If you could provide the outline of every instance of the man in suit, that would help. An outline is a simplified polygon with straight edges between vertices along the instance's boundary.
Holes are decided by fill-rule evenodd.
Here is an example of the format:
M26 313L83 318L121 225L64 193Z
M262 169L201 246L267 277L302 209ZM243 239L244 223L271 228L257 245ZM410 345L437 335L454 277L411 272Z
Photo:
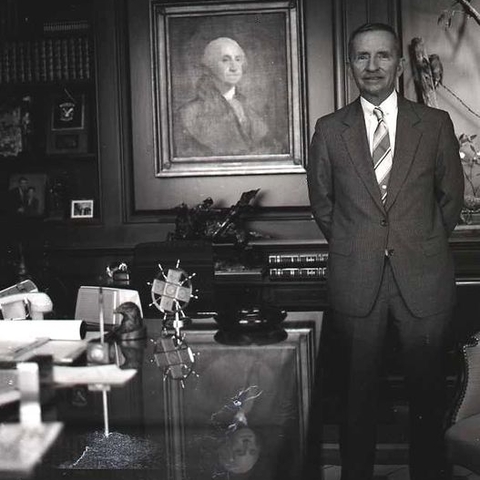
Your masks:
M10 190L8 194L9 208L10 212L14 214L18 214L22 215L25 213L25 209L27 202L28 180L23 176L18 179L18 185Z
M349 69L360 92L360 98L338 111L318 120L309 151L308 184L313 216L329 244L328 282L333 325L339 339L339 356L345 361L341 370L343 415L340 430L340 446L342 462L342 480L372 480L376 438L376 419L380 371L387 330L395 332L399 342L410 414L410 472L412 480L436 480L447 478L443 448L443 425L445 410L445 353L455 292L454 270L448 239L457 222L463 202L464 179L457 142L449 115L445 112L408 101L395 92L395 83L403 71L399 40L393 29L385 24L365 24L352 33L349 44Z

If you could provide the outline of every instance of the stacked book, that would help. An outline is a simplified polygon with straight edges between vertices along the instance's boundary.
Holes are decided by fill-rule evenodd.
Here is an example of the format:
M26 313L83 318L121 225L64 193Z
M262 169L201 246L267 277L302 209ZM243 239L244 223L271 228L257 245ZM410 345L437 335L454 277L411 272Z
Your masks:
M296 253L282 252L268 255L268 275L271 280L318 280L325 279L327 274L327 267L328 253L318 252L300 252Z
M23 40L5 40L0 46L0 84L12 84L35 83L62 81L77 81L88 80L92 78L93 62L92 42L90 36L83 34L67 36L54 36L37 39Z

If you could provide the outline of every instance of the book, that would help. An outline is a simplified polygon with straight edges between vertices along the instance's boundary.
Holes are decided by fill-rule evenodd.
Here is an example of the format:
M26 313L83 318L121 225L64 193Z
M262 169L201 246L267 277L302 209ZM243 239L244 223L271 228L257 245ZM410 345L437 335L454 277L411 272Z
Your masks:
M33 74L32 51L32 42L30 41L26 41L25 44L25 49L24 53L25 53L24 59L25 67L24 65L25 71L25 81L29 83L33 81Z
M76 37L76 46L77 68L77 79L82 80L85 78L84 65L84 43L83 45L82 37Z
M53 41L50 37L45 40L45 46L46 68L46 81L52 81L55 79L54 66L54 50Z
M25 53L25 43L22 41L14 42L14 47L17 53L16 55L17 63L17 77L16 82L23 83L26 81L25 68L26 64Z
M60 38L61 62L61 80L70 80L70 60L69 56L68 39L66 38Z
M328 253L301 252L297 253L287 253L284 252L276 254L270 254L268 257L268 265L302 266L319 265L325 265L328 259Z
M39 45L40 67L39 71L40 75L40 81L43 82L47 81L48 77L47 70L48 70L47 61L47 44L46 39L43 39L39 41Z
M31 46L31 51L32 73L32 81L36 82L40 82L42 77L41 74L41 65L40 46L40 42L37 40L33 40Z
M314 280L325 279L327 275L327 271L326 267L312 267L308 268L269 268L269 276L270 280Z
M76 45L76 41L75 37L70 37L67 39L68 47L68 59L69 57L68 66L68 72L69 80L73 80L77 79L77 64Z

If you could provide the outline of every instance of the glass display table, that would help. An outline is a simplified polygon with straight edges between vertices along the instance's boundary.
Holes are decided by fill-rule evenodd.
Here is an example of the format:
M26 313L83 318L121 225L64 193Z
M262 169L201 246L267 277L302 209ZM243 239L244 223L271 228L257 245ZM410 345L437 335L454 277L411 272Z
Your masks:
M169 479L188 480L243 478L267 480L299 479L303 470L317 347L322 314L313 312L301 315L289 314L284 322L271 330L245 331L225 335L212 320L194 321L184 330L185 338L182 348L176 349L168 336L162 335L161 320L145 320L149 337L142 340L109 344L109 359L121 368L137 368L137 374L123 387L110 389L101 385L79 385L55 390L54 399L42 407L43 422L63 422L63 428L57 440L44 456L30 477L36 480L63 478L116 479Z

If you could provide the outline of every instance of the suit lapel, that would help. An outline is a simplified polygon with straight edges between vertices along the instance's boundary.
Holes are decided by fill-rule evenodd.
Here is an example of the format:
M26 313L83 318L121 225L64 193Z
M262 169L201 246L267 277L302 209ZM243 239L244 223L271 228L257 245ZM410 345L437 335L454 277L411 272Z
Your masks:
M381 199L381 195L375 175L367 138L364 116L361 106L360 99L356 100L347 111L343 121L347 127L342 134L344 140L351 160L358 174L378 207L382 210L384 209Z
M376 204L382 211L390 209L394 203L411 167L422 133L416 126L420 121L411 103L398 96L398 111L394 159L389 181L387 200L385 206L381 203L381 195L375 175L371 158L367 137L363 111L361 107L360 98L356 100L346 112L343 122L347 127L342 134L353 165Z
M421 131L414 126L420 122L420 119L412 107L411 103L406 101L402 98L398 96L398 111L394 158L388 186L388 193L385 208L388 211L394 203L411 167L421 136Z

